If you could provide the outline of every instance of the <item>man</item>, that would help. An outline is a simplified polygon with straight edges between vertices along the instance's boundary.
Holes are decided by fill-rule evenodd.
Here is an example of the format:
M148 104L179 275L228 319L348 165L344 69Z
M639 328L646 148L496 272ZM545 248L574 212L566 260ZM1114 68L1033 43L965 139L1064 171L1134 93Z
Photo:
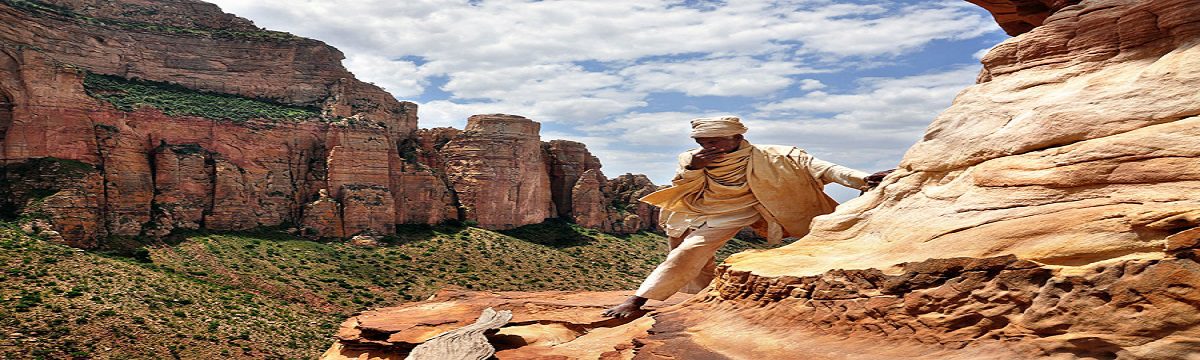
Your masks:
M679 291L695 293L706 287L714 276L716 251L747 225L768 238L768 244L778 244L783 237L800 237L808 233L812 218L832 212L838 203L823 193L823 185L833 182L855 189L866 190L878 184L887 171L872 175L816 159L795 146L753 145L743 139L746 128L737 117L698 118L691 121L692 129L691 135L701 147L679 155L679 168L671 186L646 196L639 200L661 208L660 222L669 237L670 252L666 260L653 271L634 294L623 303L605 311L604 316L627 317L639 312L648 299L665 300Z

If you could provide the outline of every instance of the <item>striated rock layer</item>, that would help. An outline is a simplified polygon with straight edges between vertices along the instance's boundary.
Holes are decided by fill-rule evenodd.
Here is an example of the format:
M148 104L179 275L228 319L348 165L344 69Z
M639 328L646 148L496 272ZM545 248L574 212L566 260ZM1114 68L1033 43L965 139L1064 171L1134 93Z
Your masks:
M346 238L361 234L382 235L394 233L396 224L434 224L449 220L471 220L493 229L512 228L556 217L549 199L569 198L576 179L556 177L559 189L548 186L551 178L536 121L505 115L474 117L465 132L453 129L417 130L417 105L398 101L376 86L357 81L341 64L342 53L318 41L266 30L202 1L2 0L0 8L0 116L0 216L43 218L72 246L95 247L107 236L163 236L178 230L244 230L263 227L293 228L306 236ZM301 115L233 116L241 107L286 108ZM590 160L589 169L599 169L600 164L581 144L572 151ZM607 218L595 228L637 231L648 227L613 226ZM240 101L234 108L204 109L210 101ZM114 94L163 104L119 103ZM602 212L615 205L605 201Z
M720 275L707 291L680 304L651 313L642 328L632 330L561 358L708 359L861 359L896 358L981 359L1191 359L1200 354L1200 249L1200 92L1200 2L1185 0L1099 0L1078 2L988 1L1021 7L1040 2L1044 18L1037 26L991 49L977 83L960 93L952 106L933 121L924 138L907 152L899 170L886 178L880 187L839 207L835 213L815 219L810 235L780 249L735 254L720 267ZM610 356L610 351L629 348L633 351Z

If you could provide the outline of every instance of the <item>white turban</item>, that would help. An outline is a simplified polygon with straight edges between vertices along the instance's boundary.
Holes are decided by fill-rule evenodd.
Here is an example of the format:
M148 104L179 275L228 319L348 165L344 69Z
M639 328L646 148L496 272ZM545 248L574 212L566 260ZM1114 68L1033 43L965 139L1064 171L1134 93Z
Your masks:
M728 117L710 118L699 118L691 120L692 129L691 134L691 138L712 137L726 137L743 134L747 132L747 128L741 123L739 117L727 116Z

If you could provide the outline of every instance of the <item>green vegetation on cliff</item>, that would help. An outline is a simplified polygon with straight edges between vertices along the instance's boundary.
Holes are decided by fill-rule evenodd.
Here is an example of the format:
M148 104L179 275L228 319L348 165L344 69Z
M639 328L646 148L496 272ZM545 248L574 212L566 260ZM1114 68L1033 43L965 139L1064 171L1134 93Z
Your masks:
M338 323L357 311L424 299L446 285L481 290L632 290L665 255L665 238L647 233L617 237L558 221L499 233L471 227L406 226L378 247L357 247L342 243L313 242L279 234L201 234L183 235L143 247L133 242L122 246L126 257L111 252L83 252L26 236L11 223L0 223L0 261L6 270L0 277L0 298L6 299L0 309L0 343L0 358L258 358L312 358L329 346ZM759 245L734 240L721 256Z
M199 91L168 83L140 80L130 80L115 76L87 73L84 82L85 89L90 96L106 101L123 111L133 111L140 107L147 106L155 108L170 116L194 116L220 120L245 121L251 119L288 120L299 120L319 117L320 111L314 108L287 105L233 95Z

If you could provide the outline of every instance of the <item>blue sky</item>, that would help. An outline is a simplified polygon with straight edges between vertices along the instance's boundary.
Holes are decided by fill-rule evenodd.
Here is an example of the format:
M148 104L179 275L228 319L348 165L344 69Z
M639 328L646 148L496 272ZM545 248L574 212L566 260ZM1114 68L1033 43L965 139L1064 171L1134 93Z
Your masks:
M796 145L823 159L870 172L893 167L939 112L949 106L957 92L974 82L982 52L1007 38L987 12L964 1L865 1L861 0L699 1L612 0L608 1L477 1L421 0L414 1L214 0L224 10L254 21L260 26L325 41L346 53L345 65L361 79L382 86L398 98L419 103L420 127L462 127L470 114L503 113L522 115L543 123L543 140L560 138L584 142L600 158L609 177L628 172L648 174L657 184L667 183L674 172L675 154L694 146L687 136L687 120L700 116L737 115L751 128L746 137L754 143ZM830 186L829 192L843 202L858 192Z

